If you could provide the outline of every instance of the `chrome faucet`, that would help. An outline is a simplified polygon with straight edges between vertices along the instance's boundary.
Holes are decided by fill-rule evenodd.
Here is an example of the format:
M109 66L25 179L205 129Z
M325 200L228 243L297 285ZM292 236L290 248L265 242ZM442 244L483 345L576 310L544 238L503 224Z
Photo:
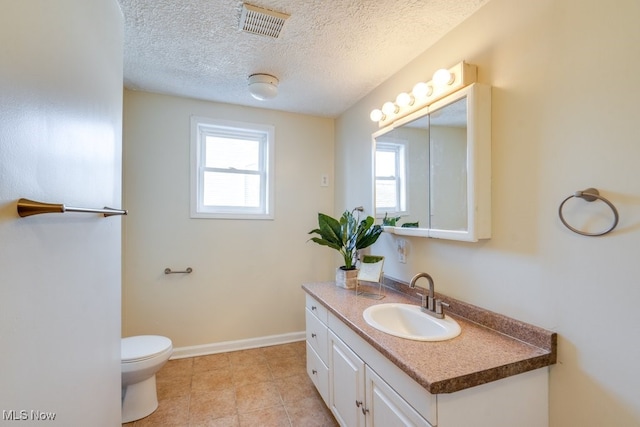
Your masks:
M443 306L447 307L450 305L440 299L435 299L434 282L432 278L429 274L423 272L415 275L410 282L410 288L416 288L416 282L421 278L426 278L429 283L429 289L420 287L429 293L425 294L419 294L422 298L422 302L421 307L422 311L428 314L440 319L444 318Z

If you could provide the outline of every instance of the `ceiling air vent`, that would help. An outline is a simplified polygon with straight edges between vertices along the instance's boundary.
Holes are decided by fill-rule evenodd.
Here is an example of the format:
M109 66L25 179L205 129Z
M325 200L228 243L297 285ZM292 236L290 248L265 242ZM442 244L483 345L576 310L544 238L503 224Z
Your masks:
M261 8L247 4L243 4L239 27L243 31L255 34L263 35L274 38L278 38L285 21L290 15Z

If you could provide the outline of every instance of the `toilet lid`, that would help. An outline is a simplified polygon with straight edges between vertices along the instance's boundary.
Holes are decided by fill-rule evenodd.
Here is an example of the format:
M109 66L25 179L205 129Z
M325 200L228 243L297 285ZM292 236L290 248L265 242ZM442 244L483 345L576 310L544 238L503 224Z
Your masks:
M121 358L122 362L132 362L147 359L153 357L158 354L166 351L172 347L172 343L170 339L166 337L153 335L143 335L124 338L121 341Z

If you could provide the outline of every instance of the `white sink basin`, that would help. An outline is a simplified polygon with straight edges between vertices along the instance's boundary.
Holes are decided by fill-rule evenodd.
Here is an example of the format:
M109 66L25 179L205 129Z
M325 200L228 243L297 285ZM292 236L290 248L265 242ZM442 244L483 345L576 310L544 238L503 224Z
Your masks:
M421 311L420 307L416 305L397 303L387 303L371 306L364 310L363 315L366 322L373 327L388 334L407 339L422 341L442 341L454 338L460 334L461 329L458 323L453 319L445 315L445 318L439 319Z

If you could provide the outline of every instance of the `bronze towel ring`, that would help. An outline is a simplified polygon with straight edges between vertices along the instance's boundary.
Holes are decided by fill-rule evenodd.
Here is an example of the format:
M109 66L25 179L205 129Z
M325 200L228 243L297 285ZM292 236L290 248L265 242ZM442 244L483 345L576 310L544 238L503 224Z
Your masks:
M581 235L588 236L600 236L609 233L617 226L619 219L619 215L617 210L611 202L602 196L599 195L599 191L594 188L589 188L583 191L577 191L563 200L559 207L558 211L560 219L565 226L570 230ZM614 215L614 220L611 226L604 231L596 233L590 233L576 229L568 224L564 218L562 210L565 203L570 199L575 197L576 198L581 198L587 202L591 202L596 200L600 200L608 205L611 209Z

